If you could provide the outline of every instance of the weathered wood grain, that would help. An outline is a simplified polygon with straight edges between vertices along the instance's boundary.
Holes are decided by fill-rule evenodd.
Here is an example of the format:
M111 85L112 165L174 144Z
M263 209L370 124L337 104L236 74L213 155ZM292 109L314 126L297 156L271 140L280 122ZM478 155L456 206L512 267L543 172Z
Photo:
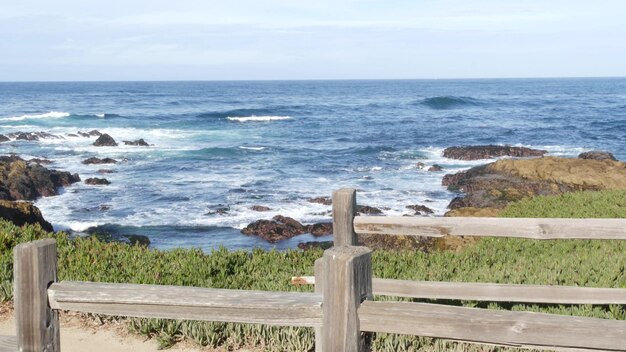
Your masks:
M596 288L569 286L499 284L487 283L446 282L400 280L373 278L373 294L380 295L417 298L463 300L505 302L547 303L562 304L626 304L626 289L618 288ZM300 276L291 279L299 285L306 284L313 284L317 286L317 278L312 276Z
M323 257L317 259L314 263L314 271L315 275L313 278L317 283L315 286L315 293L323 295L323 276L325 272L325 261ZM315 327L315 352L323 352L323 338L322 325Z
M15 336L0 336L0 352L14 352L18 351L17 346L17 340Z
M58 313L49 307L47 290L49 285L57 280L57 260L56 241L51 238L17 245L14 250L14 291L15 314L17 337L16 339L19 351L37 351L56 352L60 350L60 337Z
M357 311L361 303L367 299L372 299L372 287L371 250L366 247L348 246L339 246L324 251L323 299L322 352L354 352L365 351L370 339L362 339Z
M164 318L247 323L258 323L272 325L307 326L319 326L321 322L321 305L322 299L320 295L311 293L234 290L175 286L80 282L64 282L52 284L48 290L51 308L57 309L122 316Z
M399 216L373 217L355 216L354 221L354 228L357 234L417 235L431 237L456 236L514 237L543 240L554 239L626 239L626 219L560 219L554 218L546 219L524 218L485 218L463 217L403 217Z
M405 302L382 302L364 301L358 311L362 330L367 331L406 334L483 343L524 347L541 346L548 346L560 348L572 348L595 349L610 351L623 351L626 347L626 321L622 321L555 315L538 313L502 311Z
M353 226L353 220L356 214L356 189L345 188L334 191L332 195L333 230L334 244L336 246L352 246L357 244L357 238Z

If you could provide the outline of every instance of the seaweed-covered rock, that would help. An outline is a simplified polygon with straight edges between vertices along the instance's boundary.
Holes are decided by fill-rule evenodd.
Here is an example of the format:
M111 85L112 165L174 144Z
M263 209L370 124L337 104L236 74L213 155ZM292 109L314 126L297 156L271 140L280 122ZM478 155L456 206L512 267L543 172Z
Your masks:
M49 232L53 231L52 225L44 219L39 209L30 202L17 202L4 200L0 200L0 218L2 218L12 222L18 226L22 226L25 224L38 224L45 230Z
M0 199L11 200L34 200L39 197L44 196L52 196L58 194L58 188L68 186L81 180L78 174L72 174L68 172L51 170L37 163L29 163L17 156L12 155L10 156L0 156Z
M406 206L406 208L414 211L415 213L415 215L428 214L433 214L434 212L432 209L424 205L416 204L417 205L412 205Z
M118 145L114 139L109 135L105 133L98 137L98 139L92 144L95 146L116 146Z
M258 205L254 205L250 207L251 210L259 212L266 212L271 210L272 209L266 206Z
M321 197L317 197L309 199L308 202L313 203L321 204L326 205L332 205L332 198L323 196L319 196Z
M452 190L460 191L466 193L462 199L454 199L448 207L452 209L464 207L487 208L502 208L510 202L539 195L554 195L573 191L615 189L626 189L626 164L618 161L571 158L546 157L531 159L513 159L501 160L485 165L472 168L466 171L444 177L442 184Z
M361 206L357 206L356 212L361 215L382 215L383 211L380 209L375 207L364 205L359 205Z
M333 226L332 222L324 222L322 223L317 223L310 225L309 224L306 228L306 232L307 232L314 236L319 237L319 236L332 235L333 233Z
M480 145L478 146L457 146L446 148L443 153L443 156L447 158L459 160L470 160L491 159L491 158L507 156L512 157L540 157L547 153L547 151L522 147L491 145Z
M437 164L435 164L430 167L429 167L427 171L431 172L435 172L442 171L443 169L443 167Z
M276 215L272 220L259 220L252 223L240 231L244 234L257 236L271 243L290 238L307 232L306 227L294 219L280 215Z

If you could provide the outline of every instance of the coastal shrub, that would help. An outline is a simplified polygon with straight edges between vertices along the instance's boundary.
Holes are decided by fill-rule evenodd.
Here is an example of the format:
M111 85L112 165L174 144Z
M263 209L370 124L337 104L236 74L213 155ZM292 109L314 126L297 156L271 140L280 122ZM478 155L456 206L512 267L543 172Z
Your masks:
M313 262L322 255L322 250L254 251L230 251L222 247L207 254L198 249L179 249L164 251L121 243L106 243L92 237L72 239L64 233L50 234L37 225L17 226L0 219L0 300L12 300L12 249L16 244L42 238L55 237L58 243L60 280L119 282L276 291L311 291L313 286L294 286L289 283L291 276L313 274ZM475 245L458 252L375 251L373 255L374 277L415 280L563 285L626 288L626 241L555 240L537 241L524 239L484 238ZM313 329L304 328L157 319L128 319L129 330L156 339L163 348L185 339L194 341L200 345L232 350L244 346L266 346L267 351L312 351L314 347ZM600 213L613 217L626 217L623 191L587 192L551 197L540 197L512 204L503 211L505 216L566 217L601 217ZM620 305L562 305L451 301L428 301L445 304L493 309L521 310L580 316L626 320L626 309ZM379 333L373 339L375 351L511 351L516 349L465 344L421 337ZM379 300L397 300L420 301L403 298L375 297Z

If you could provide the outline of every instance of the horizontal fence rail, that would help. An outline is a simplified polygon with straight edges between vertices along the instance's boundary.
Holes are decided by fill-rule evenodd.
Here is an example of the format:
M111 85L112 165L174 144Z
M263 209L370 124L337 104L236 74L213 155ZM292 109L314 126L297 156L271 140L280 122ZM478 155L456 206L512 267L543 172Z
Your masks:
M487 343L519 347L591 349L609 351L623 351L626 346L626 321L622 321L557 315L541 313L503 311L420 303L364 301L359 308L360 328L364 331L369 331L406 334L482 343Z
M564 304L596 304L600 305L617 304L626 304L626 289L620 288L596 288L569 286L537 285L505 284L462 282L417 281L373 278L372 282L374 295L414 298L483 301ZM292 284L298 285L315 284L315 277L311 276L292 277Z
M554 218L546 219L524 218L441 217L413 217L391 216L355 216L354 221L354 231L358 234L416 235L428 237L458 236L509 237L524 238L541 240L558 239L585 239L626 240L626 219L562 219Z
M50 307L56 309L77 311L91 313L137 317L180 319L263 324L314 327L320 325L322 316L321 295L312 293L255 291L152 285L81 282L64 282L52 283L48 291Z

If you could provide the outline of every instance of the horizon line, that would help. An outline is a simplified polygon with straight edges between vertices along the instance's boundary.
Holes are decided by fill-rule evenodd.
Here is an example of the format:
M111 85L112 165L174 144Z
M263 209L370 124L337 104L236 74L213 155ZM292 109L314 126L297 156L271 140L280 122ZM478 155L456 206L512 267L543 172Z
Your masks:
M514 76L508 77L473 77L451 78L330 78L276 79L152 79L130 80L34 80L0 80L0 83L120 83L143 82L216 82L304 82L308 81L312 82L319 81L441 81L464 80L522 80L577 79L621 79L626 78L626 75L622 76L554 76L518 77Z

